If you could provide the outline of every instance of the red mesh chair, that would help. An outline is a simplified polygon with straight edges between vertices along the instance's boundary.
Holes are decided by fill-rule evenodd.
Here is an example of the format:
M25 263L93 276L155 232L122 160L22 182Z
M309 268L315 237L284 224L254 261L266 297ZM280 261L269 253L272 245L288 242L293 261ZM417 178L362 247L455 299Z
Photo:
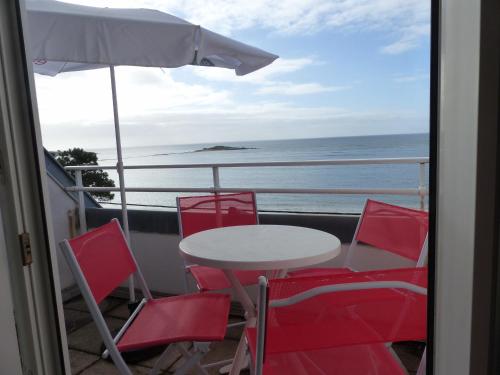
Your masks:
M177 197L178 219L181 238L206 230L222 227L242 225L253 225L258 224L258 218L255 195L252 191L230 194L187 197ZM231 284L222 270L204 266L194 265L186 265L186 271L192 275L200 291L211 291L231 288ZM236 270L235 274L243 286L255 284L262 272L258 271L248 271Z
M178 369L178 373L184 373L194 367L206 374L200 364L200 360L209 350L210 341L223 341L227 325L230 303L229 296L222 294L199 294L153 299L123 234L118 221L114 219L109 223L73 239L61 242L61 247L107 349L103 356L105 357L109 354L121 374L132 374L120 353L123 352L170 344L158 360L151 373L156 373L164 360L172 350L177 350L186 358L186 362ZM97 305L132 274L134 275L145 297L115 337L112 336ZM193 342L193 347L189 352L180 342Z
M314 276L355 272L359 269L353 263L353 254L357 251L363 251L357 248L358 242L372 247L379 250L384 250L408 259L414 261L417 268L425 265L427 253L428 213L424 211L406 208L368 199L361 215L352 241L347 252L343 268L313 268L288 272L288 275L293 277Z
M400 363L384 343L388 342L426 339L426 300L427 270L423 268L414 268L384 271L373 271L339 275L271 280L268 287L266 278L261 278L259 284L258 326L245 329L251 356L255 364L256 374L320 374L355 375L406 374ZM424 370L425 352L419 370L419 375Z

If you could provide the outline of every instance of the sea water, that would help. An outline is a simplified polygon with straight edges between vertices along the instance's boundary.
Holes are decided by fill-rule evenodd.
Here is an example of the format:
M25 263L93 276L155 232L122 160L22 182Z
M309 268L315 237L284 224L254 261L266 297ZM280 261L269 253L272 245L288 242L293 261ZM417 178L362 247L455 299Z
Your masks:
M123 148L124 165L262 162L382 158L427 157L429 153L429 134L411 134L407 135L392 135L286 140L230 142L203 144L151 146ZM250 190L257 188L298 188L302 189L327 188L417 188L419 184L419 166L415 164L400 164L396 165L357 165L335 166L220 168L220 186ZM419 196L312 194L257 194L259 211L324 212L356 213L360 211L367 197L410 207L420 207ZM213 186L212 169L150 169L146 170L125 170L125 182L127 187L207 188ZM176 195L190 195L186 193L139 193L129 192L126 200L132 208L174 209ZM97 151L100 165L114 165L116 161L116 149L101 149ZM238 150L196 152L201 149L217 145L246 148ZM119 194L115 194L111 203L116 204L120 203ZM109 171L110 177L118 182L116 171ZM426 186L428 175L428 167L426 167Z

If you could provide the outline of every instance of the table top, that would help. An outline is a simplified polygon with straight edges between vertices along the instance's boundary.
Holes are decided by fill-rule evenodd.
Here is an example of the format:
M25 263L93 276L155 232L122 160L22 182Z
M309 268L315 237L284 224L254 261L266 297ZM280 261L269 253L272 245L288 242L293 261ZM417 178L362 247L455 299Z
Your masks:
M339 239L333 235L322 231L303 227L278 225L247 225L218 228L200 232L184 238L179 245L181 255L188 261L200 265L223 269L256 270L275 270L309 266L327 261L337 256L340 252L341 244Z

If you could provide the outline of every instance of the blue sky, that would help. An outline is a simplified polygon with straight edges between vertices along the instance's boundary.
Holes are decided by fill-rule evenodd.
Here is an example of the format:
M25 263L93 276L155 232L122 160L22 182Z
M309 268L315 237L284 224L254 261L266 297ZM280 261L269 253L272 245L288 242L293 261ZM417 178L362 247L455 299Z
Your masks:
M264 0L243 1L219 0L144 0L75 0L74 3L97 6L154 8L171 13L220 33L279 55L280 59L268 67L244 77L236 77L232 71L211 68L189 67L168 70L122 67L117 71L119 104L124 146L134 146L185 143L224 142L249 140L427 132L429 99L430 0L283 0L279 2ZM36 77L37 89L44 143L50 149L74 146L107 147L114 144L108 70L73 73L65 73L55 77Z

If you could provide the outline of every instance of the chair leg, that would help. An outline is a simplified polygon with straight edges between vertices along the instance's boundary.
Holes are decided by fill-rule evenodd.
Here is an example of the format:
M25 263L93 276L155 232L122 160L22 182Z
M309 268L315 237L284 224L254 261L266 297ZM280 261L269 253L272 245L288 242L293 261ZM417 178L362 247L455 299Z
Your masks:
M391 354L393 358L397 361L399 365L405 372L407 375L408 371L406 369L406 368L401 360L401 359L395 351L393 347L392 348L392 343L385 343L385 345L387 349Z
M246 325L246 321L241 321L243 322L239 322L231 323L227 324L227 328L231 328L235 327L244 326Z
M196 353L189 357L188 358L184 364L173 374L178 375L183 375L187 373L187 371L194 367L195 367L196 363L200 361L200 360L203 356L203 353L199 352L196 352ZM207 374L206 372L205 370L205 374Z
M193 352L191 352L186 349L180 344L176 347L182 354L186 358L186 362L174 373L177 375L183 374L187 371L193 367L196 367L201 374L205 375L209 375L207 371L201 366L200 362L201 358L207 354L209 350L210 343L196 343L196 341L193 345Z
M417 371L417 375L425 375L426 373L426 350L425 348Z
M189 289L189 282L188 278L189 278L188 274L190 274L189 268L184 267L184 276L183 280L184 282L184 286L185 294L188 294L192 292Z
M204 356L210 351L210 347L211 343L209 342L195 342L194 341L193 346L195 352L200 352ZM209 375L205 368L203 367L199 361L195 364L195 367L204 375Z
M170 353L176 349L174 344L170 344L164 351L154 365L154 366L150 372L150 375L155 375L159 374L161 368L161 364L163 363Z
M239 342L235 355L232 365L228 366L225 370L229 370L229 375L239 374L240 372L245 366L247 358L247 347L246 338L243 334Z
M230 359L223 360L207 364L205 364L202 366L205 370L206 369L214 367L218 367L222 366L229 365L233 362L234 358L230 358Z

